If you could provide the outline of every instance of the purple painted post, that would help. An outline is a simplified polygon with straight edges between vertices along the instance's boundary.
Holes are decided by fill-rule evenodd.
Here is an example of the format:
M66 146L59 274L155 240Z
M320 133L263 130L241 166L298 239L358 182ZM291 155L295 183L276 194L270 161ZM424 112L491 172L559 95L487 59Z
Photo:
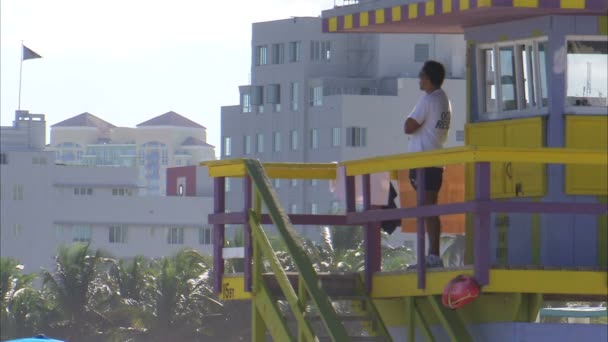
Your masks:
M346 176L345 174L345 190L346 208L346 212L348 213L357 211L356 210L355 177L356 176Z
M221 292L221 288L224 271L223 249L224 245L224 232L225 224L213 224L213 250L214 268L213 268L215 276L214 283L214 292L219 293ZM224 213L225 209L225 177L218 177L214 179L214 213Z
M481 286L488 285L489 281L490 257L490 241L489 237L490 227L490 212L482 206L478 211L474 212L474 274L477 281ZM475 201L485 201L490 199L490 162L477 162L475 165Z
M252 240L252 233L251 226L248 219L249 215L249 212L252 207L252 182L250 176L244 176L244 212L247 218L246 222L244 225L244 277L245 275L244 290L247 292L251 292L252 284L252 253L253 249Z
M368 293L371 293L372 287L372 277L374 273L380 271L381 265L380 230L380 226L378 222L367 222L365 225L366 230L365 231L364 243L365 253L365 267L366 289ZM365 211L371 210L371 190L370 175L366 174L362 176L362 184L363 206Z
M426 252L425 241L425 217L418 217L417 220L417 277L418 283L417 285L419 289L424 289L426 286L426 260L425 256ZM425 180L425 174L423 168L416 169L417 198L417 206L419 207L424 205L426 185Z

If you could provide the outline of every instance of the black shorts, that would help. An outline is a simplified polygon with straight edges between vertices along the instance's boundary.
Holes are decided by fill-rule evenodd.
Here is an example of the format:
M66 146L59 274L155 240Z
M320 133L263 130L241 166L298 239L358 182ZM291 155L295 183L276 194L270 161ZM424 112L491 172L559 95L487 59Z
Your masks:
M443 168L435 167L431 167L427 168L424 168L425 176L425 190L428 191L439 192L442 185L443 173ZM418 190L416 181L417 169L410 169L409 174L410 182L414 189Z

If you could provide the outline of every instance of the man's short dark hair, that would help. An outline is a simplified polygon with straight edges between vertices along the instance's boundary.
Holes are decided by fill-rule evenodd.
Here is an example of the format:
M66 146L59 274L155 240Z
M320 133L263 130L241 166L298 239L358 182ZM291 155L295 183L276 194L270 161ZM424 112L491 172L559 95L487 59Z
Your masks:
M430 60L426 61L421 71L428 77L430 81L435 87L440 88L442 85L445 78L445 69L443 65L436 61Z

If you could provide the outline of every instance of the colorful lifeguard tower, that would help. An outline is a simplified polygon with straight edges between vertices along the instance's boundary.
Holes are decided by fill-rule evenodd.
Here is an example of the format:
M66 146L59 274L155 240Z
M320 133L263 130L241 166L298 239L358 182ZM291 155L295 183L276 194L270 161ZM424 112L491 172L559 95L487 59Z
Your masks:
M215 161L206 164L215 183L215 209L208 222L214 225L214 264L216 290L224 300L252 300L252 340L265 342L268 334L276 341L354 340L367 341L419 340L442 341L545 341L605 341L608 337L606 325L534 323L544 301L606 301L608 296L608 112L606 84L608 45L608 0L369 0L323 12L323 32L345 34L350 32L391 33L464 33L467 44L467 112L453 115L467 115L466 146L438 151L388 156L330 164L263 163L248 159ZM425 258L424 216L467 214L467 248L464 268L428 270L420 262L415 271L387 272L381 271L380 221L417 217L417 260ZM464 202L381 210L371 208L370 174L452 164L466 164L465 195ZM361 225L365 227L365 271L361 274L317 274L291 225ZM270 178L313 179L335 179L343 172L346 192L346 215L286 215L272 189ZM459 274L472 275L483 288L482 295L474 302L456 311L442 307L440 296L445 285ZM224 242L224 224L245 224L244 274L224 274L224 259L230 256ZM274 224L299 271L290 274L282 270L261 224ZM224 212L224 177L243 177L245 184L243 212ZM332 303L346 300L360 316L340 317ZM355 210L355 177L361 177L364 211ZM363 334L350 336L346 321L365 320ZM287 301L295 330L278 306L277 300ZM271 265L273 273L262 273L262 260ZM310 303L315 306L314 315L307 308ZM323 331L314 327L319 321Z

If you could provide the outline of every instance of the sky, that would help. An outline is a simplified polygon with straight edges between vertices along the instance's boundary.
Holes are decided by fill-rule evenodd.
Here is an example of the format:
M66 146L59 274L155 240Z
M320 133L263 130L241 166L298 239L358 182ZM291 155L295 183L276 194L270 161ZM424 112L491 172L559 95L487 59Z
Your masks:
M89 112L117 126L131 127L169 111L174 111L206 127L208 143L215 145L218 155L220 143L220 118L221 106L239 104L238 86L249 84L251 55L251 23L283 19L295 16L320 16L322 10L333 8L335 2L340 5L342 0L236 0L230 1L168 0L0 0L0 117L2 126L12 125L15 110L19 107L19 81L21 53L21 42L44 58L25 60L22 65L20 109L46 115L47 127L84 112Z

